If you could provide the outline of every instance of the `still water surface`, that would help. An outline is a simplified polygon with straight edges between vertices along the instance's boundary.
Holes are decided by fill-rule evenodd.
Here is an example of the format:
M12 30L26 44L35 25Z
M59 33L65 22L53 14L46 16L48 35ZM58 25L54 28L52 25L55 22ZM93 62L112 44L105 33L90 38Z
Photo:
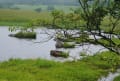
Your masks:
M52 39L46 42L42 43L36 43L34 42L38 42L44 39L46 39L44 38L48 36L44 34L37 34L37 39L35 40L33 40L20 39L16 38L7 36L12 33L8 31L8 27L0 27L0 61L9 60L7 59L14 58L29 59L29 58L31 59L40 58L50 60L60 61L71 60L73 59L73 57L77 59L80 59L81 58L79 54L81 54L79 53L85 49L89 50L88 51L88 54L91 55L95 54L98 51L104 47L97 45L91 45L93 44L88 45L80 46L73 49L56 49L58 50L62 50L66 51L70 53L70 57L66 59L62 58L57 58L50 56L50 51L52 50L56 50L55 45L56 42ZM37 29L36 32L39 33L43 30L41 29Z

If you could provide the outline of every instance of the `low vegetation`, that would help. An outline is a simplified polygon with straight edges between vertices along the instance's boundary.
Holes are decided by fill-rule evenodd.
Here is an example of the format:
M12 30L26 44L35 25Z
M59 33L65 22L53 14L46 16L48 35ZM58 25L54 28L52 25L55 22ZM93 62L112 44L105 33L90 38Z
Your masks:
M62 63L58 62L49 61L38 59L34 60L34 59L23 60L19 59L12 59L8 61L1 62L0 65L0 81L97 81L101 76L105 76L106 75L110 72L114 72L119 65L120 67L120 56L117 55L117 54L110 52L103 52L103 53L95 55L96 56L90 56L76 62L66 62ZM118 81L117 79L116 81Z
M36 39L36 33L34 32L19 32L13 35L10 35L17 38L23 38L32 39Z
M114 81L119 81L120 80L120 76L119 76L115 78Z
M62 45L63 48L74 48L75 46L75 44L71 44L71 43L64 42Z
M106 3L106 0L98 1L96 0L92 2L89 2L92 0L77 0L80 2L76 2L81 5L79 9L75 10L71 9L72 10L67 12L68 8L64 6L63 8L65 8L63 11L58 11L63 7L59 8L61 7L55 5L54 6L46 5L35 6L29 5L19 5L17 4L13 6L13 5L8 6L12 9L0 9L0 25L14 25L22 27L26 26L25 30L26 29L32 27L33 27L32 30L34 30L34 27L39 26L51 27L53 29L60 29L60 31L54 34L62 34L64 40L62 46L64 48L74 48L76 44L70 44L67 42L74 42L77 44L83 43L84 42L88 42L101 45L102 46L109 50L111 52L104 52L97 54L93 56L89 56L85 57L81 60L74 61L70 62L65 62L63 63L44 60L38 59L34 60L34 59L23 60L19 59L10 59L9 61L5 61L0 63L0 81L97 81L101 76L105 76L110 72L115 72L118 67L119 69L120 65L120 55L119 57L120 51L120 19L120 1L118 0L108 0ZM19 38L36 38L36 33L32 31L33 32L19 32L14 35L10 35ZM70 55L68 53L55 51L55 53L53 53L53 56L66 58ZM79 30L75 34L79 35L79 37L72 37L73 33L67 31L70 30ZM114 81L118 81L120 78L120 76L117 76ZM93 35L94 39L89 39L89 35ZM85 53L81 53L81 56L86 56ZM96 36L100 37L102 39L97 39ZM84 35L84 32L88 32L86 33ZM51 15L50 11L52 11Z
M59 55L62 57L67 58L69 57L69 53L65 52L63 52Z
M0 9L0 13L1 11L0 16L0 25L4 26L2 25L9 26L14 26L21 25L19 26L24 25L34 20L39 19L46 19L47 17L47 20L51 19L51 17L49 13L50 12L41 12L39 13L34 11L26 10L18 10L4 9Z

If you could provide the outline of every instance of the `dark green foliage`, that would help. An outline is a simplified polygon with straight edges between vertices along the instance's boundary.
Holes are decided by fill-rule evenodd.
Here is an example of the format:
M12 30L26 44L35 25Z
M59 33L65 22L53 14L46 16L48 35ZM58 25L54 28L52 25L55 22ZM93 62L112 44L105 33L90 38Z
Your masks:
M67 13L67 14L62 11L54 10L53 12L52 10L52 14L51 12L53 19L53 24L52 22L53 28L63 29L65 31L66 30L67 31L69 29L77 29L77 28L81 29L79 28L81 20L80 19L80 14L72 12L71 13Z
M89 32L89 34L94 36L94 38L94 39L96 43L101 45L110 50L110 51L117 52L115 53L120 54L119 49L120 49L119 47L120 43L119 45L113 42L115 41L111 40L114 38L112 35L116 36L119 41L120 39L119 39L118 35L120 34L115 30L119 29L119 26L118 26L120 23L120 3L119 1L109 0L93 0L91 4L89 4L89 0L79 0L80 5L82 10L81 15L84 21L85 23L86 21L84 28L87 29L85 30ZM107 44L103 43L100 42L99 39L98 40L95 36L99 36L100 37L106 42L107 42ZM109 19L104 27L101 26L103 26L103 22L106 17L110 18ZM109 30L108 31L104 30L106 28L106 29L108 28ZM104 34L108 34L109 36L104 35Z

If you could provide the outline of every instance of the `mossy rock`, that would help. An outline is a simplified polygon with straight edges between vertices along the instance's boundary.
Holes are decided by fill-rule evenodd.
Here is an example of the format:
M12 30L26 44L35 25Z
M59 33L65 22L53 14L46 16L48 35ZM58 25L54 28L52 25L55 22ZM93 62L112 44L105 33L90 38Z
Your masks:
M71 43L64 42L62 46L64 48L75 48L75 44L71 44Z
M60 57L67 58L69 55L70 54L62 51L51 50L50 55L56 57Z
M57 43L59 42L56 43L56 48L75 48L75 44L69 43L70 42L65 42L59 43L61 42Z
M34 32L19 32L15 34L11 34L8 36L19 38L23 39L21 38L26 39L36 39L36 33Z

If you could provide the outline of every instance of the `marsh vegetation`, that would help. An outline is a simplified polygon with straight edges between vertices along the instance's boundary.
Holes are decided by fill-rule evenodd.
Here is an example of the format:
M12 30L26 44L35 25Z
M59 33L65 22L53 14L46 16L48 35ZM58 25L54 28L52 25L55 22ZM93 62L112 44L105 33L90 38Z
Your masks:
M52 0L47 2L43 0L37 2L32 0L24 2L24 4L19 1L12 1L7 2L5 0L0 2L10 4L6 6L1 5L0 10L0 25L2 25L0 28L0 35L1 39L0 42L1 54L7 54L5 55L1 55L0 70L0 81L40 81L100 81L101 77L106 77L110 72L115 73L120 67L120 26L120 1L116 0L101 0L103 1L97 0L76 0L78 1L71 0L67 2L63 0L57 1ZM119 81L120 76L111 79L115 81Z

